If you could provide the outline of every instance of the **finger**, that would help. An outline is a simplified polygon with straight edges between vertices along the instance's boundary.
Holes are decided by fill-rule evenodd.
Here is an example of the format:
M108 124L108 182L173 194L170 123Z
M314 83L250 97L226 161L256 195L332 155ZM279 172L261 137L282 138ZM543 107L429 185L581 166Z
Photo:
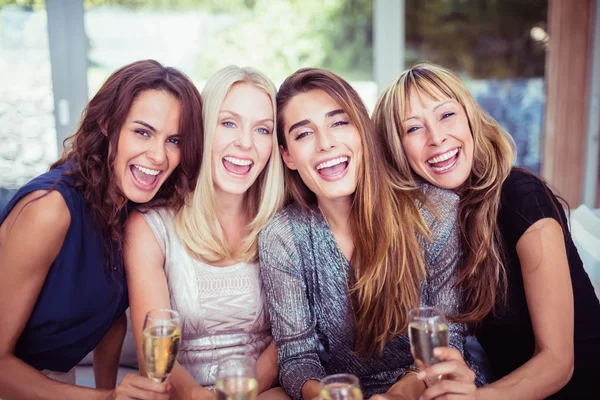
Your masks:
M475 380L475 374L464 362L454 361L446 361L437 363L429 367L424 371L426 376L422 377L419 373L419 378L423 379L427 377L433 377L443 375L447 379L459 380L463 381L472 382Z
M436 358L441 361L447 360L464 361L462 354L457 349L450 347L436 347L433 351Z
M445 394L441 396L435 398L435 400L466 400L472 396L465 397L464 395L456 394Z
M162 383L155 382L149 378L140 376L139 375L130 374L126 376L127 381L124 380L129 386L146 391L154 392L159 394L168 392L168 386Z
M443 380L439 382L434 384L430 387L426 389L422 396L422 400L430 400L435 399L439 400L439 396L450 395L456 395L465 396L473 396L476 390L476 386L472 383L460 381L447 380Z
M117 394L116 399L121 400L168 400L170 396L166 393L158 393L142 389L129 385L122 388L117 389Z

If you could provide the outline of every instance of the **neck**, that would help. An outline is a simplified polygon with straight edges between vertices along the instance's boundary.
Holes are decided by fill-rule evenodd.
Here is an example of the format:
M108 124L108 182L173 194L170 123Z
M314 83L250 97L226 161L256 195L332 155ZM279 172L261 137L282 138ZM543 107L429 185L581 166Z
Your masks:
M329 225L338 246L338 250L343 253L347 260L351 260L354 250L354 246L350 224L351 198L349 197L342 199L331 200L325 199L318 199L318 204L320 209L324 216L326 221Z
M216 190L216 215L229 245L232 249L236 249L240 246L241 242L246 236L247 233L245 229L247 224L249 223L244 200L245 194L234 194L226 193Z
M336 200L318 198L318 205L330 226L331 230L335 233L346 234L350 234L350 221L351 199L349 197L342 199L334 199Z
M229 219L237 219L240 215L245 214L244 206L244 202L245 194L236 194L226 193L219 190L215 188L216 212L219 219L221 222L221 217L226 217Z

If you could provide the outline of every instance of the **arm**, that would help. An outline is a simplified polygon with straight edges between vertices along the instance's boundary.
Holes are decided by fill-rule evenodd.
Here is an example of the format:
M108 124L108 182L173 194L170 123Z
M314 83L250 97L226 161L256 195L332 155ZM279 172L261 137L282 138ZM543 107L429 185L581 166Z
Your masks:
M258 387L258 393L261 393L273 387L277 383L278 377L278 365L277 350L275 346L275 342L273 340L259 357L257 361Z
M11 212L0 228L0 299L0 371L12 371L0 375L0 398L7 399L93 399L130 399L134 397L141 399L147 399L154 394L156 399L166 399L166 388L140 377L128 376L116 390L112 391L80 387L55 381L46 377L37 370L14 356L14 348L30 316L51 266L61 248L70 224L70 213L62 196L56 191L52 191L43 196L46 192L34 192L22 199Z
M318 380L325 376L325 371L319 359L319 344L316 333L316 322L307 293L307 283L302 272L302 264L299 253L294 242L294 237L288 222L281 218L273 221L259 236L259 255L261 267L261 274L269 306L272 331L279 358L280 374L280 381L286 392L295 399L312 399L318 395Z
M559 390L569 381L573 371L574 353L573 343L574 339L574 309L572 288L562 228L556 220L549 218L544 218L533 224L519 239L516 249L521 264L524 287L536 344L535 354L530 360L508 375L484 388L479 389L480 398L491 399L519 399L544 398Z
M31 314L50 268L61 248L70 224L70 213L66 204L59 192L33 192L21 200L11 212L2 225L2 241L0 245L0 272L2 276L0 280L0 318L3 322L0 326L0 370L12 372L8 374L0 374L0 398L73 399L84 398L97 399L102 398L99 392L57 382L47 378L38 371L14 356L14 348Z
M142 349L143 339L142 335L144 319L147 312L152 309L163 308L171 308L167 280L163 267L165 258L154 234L142 215L134 211L127 219L125 231L125 238L124 255L129 294L131 318L140 372L144 377L146 373ZM169 379L178 398L185 399L195 399L212 398L212 394L197 383L187 371L176 362Z
M419 399L426 387L423 381L417 377L417 373L408 373L394 384L386 393L377 395L370 398L373 400L414 400Z
M94 350L93 366L94 372L95 384L96 388L107 389L113 389L115 388L118 369L121 351L127 328L127 319L124 313L113 325Z

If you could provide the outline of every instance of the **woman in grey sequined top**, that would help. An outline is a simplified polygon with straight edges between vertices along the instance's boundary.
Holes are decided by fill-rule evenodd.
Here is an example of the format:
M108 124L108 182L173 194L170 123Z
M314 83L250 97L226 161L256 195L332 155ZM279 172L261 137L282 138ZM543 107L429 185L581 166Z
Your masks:
M220 358L233 354L245 354L257 360L258 393L265 392L276 383L278 374L277 353L271 337L269 317L259 272L257 247L258 233L275 214L283 200L283 165L278 154L275 127L275 88L268 78L256 70L231 66L216 73L206 84L202 92L205 135L199 177L194 190L180 209L162 208L131 213L127 222L125 254L133 329L142 373L144 369L141 347L144 316L149 309L172 308L181 314L182 341L176 364L169 378L179 399L212 399L216 371Z
M311 399L318 394L318 381L326 375L345 372L357 375L366 398L379 394L417 398L425 389L425 384L407 371L416 369L406 333L406 313L413 305L436 305L450 315L457 313L460 306L456 289L452 287L454 273L461 257L456 220L457 195L430 186L422 188L427 200L416 205L415 195L392 188L391 176L378 157L381 146L374 140L373 128L365 108L355 91L342 79L327 71L315 69L303 69L286 79L278 93L278 133L286 166L286 185L296 203L282 210L259 235L259 253L262 276L269 304L273 335L278 349L281 385L295 399ZM447 377L448 387L459 386L474 391L475 375L462 359L466 331L464 325L450 323L450 345L457 350L444 349L443 364L454 369ZM421 222L432 232L427 240L422 232L415 237ZM364 251L370 247L382 253L372 258ZM427 207L424 203L435 204L439 217ZM413 290L415 297L407 299L406 292ZM482 378L477 375L477 384L483 384Z

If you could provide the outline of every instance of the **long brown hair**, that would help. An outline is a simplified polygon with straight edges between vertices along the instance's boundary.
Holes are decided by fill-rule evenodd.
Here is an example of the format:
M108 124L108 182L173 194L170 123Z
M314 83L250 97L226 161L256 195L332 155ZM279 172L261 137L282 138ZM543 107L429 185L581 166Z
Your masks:
M178 208L183 204L185 197L195 184L198 174L202 155L201 151L203 144L202 103L199 92L192 82L182 72L170 67L164 67L155 60L144 60L127 65L114 72L87 105L75 134L65 140L65 150L61 158L49 168L54 169L66 163L71 165L63 175L72 177L74 187L82 194L92 218L93 223L102 231L108 267L114 266L116 255L120 261L122 257L121 251L123 243L123 223L122 216L128 201L116 184L113 167L118 150L117 145L121 128L124 123L133 103L142 92L149 90L165 90L179 100L181 109L179 125L181 156L181 162L164 183L155 196L146 206L150 207L160 205Z
M514 142L498 123L481 108L459 78L451 71L430 63L419 63L400 75L379 97L373 113L378 136L386 142L386 160L396 170L398 182L414 187L416 180L421 180L410 167L400 140L407 133L402 123L409 106L409 96L413 90L437 100L441 97L453 99L462 106L467 116L474 143L474 150L472 170L466 182L457 191L460 197L458 214L463 248L465 249L465 260L459 271L457 282L463 292L464 310L455 320L466 322L478 322L492 310L497 302L504 302L507 288L505 262L502 251L502 240L497 223L502 185L510 173L516 154Z
M357 187L353 197L350 215L350 224L354 247L351 263L355 281L350 290L356 324L354 331L355 351L360 354L372 355L382 351L387 341L406 331L408 311L420 303L420 283L424 273L424 267L415 231L426 234L426 227L410 191L396 191L389 183L389 172L384 162L382 143L375 135L374 126L362 101L354 89L344 80L330 71L312 68L299 69L284 81L277 94L277 130L279 143L286 149L284 114L289 101L296 95L314 90L322 90L334 99L347 114L361 136L363 157L359 162ZM297 171L285 169L286 188L292 200L307 208L316 201L316 197L302 181Z

